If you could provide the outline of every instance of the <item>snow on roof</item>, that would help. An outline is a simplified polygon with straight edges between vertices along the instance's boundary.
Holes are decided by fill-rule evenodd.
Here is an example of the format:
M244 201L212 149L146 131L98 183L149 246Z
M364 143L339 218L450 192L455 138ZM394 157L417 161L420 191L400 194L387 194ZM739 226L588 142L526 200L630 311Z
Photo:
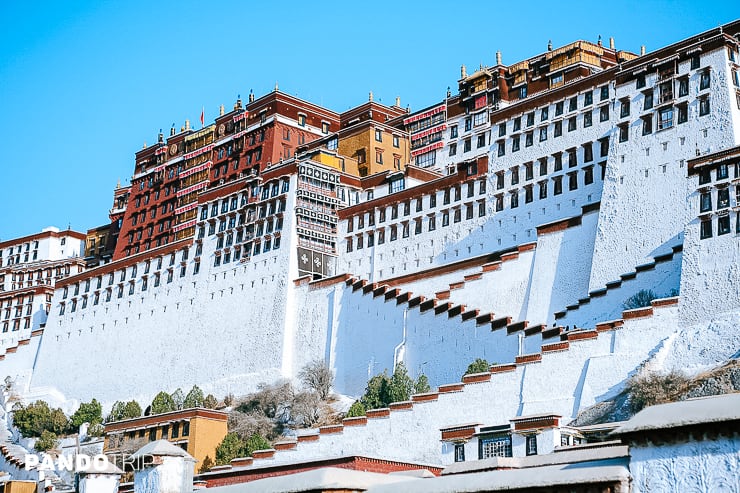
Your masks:
M740 420L740 392L722 395L691 399L648 407L638 413L611 434L618 435L640 431L682 427L707 423L713 423L727 421Z
M145 445L135 452L132 456L133 459L137 459L146 456L168 456L183 457L190 460L195 460L193 457L180 447L172 444L167 440L156 440Z
M565 464L522 469L499 470L467 474L443 476L431 479L419 479L403 484L404 493L453 493L501 491L509 491L519 489L548 487L566 485L627 482L630 477L626 459L610 459L578 464ZM398 485L377 485L368 489L366 493L375 493L398 492Z
M398 483L407 484L418 481L430 481L426 479L419 479L412 476L392 475L330 467L326 467L293 474L266 478L249 482L217 487L208 488L208 493L292 493L319 490L357 490L364 491L374 485L388 485L392 488L386 491L398 491Z

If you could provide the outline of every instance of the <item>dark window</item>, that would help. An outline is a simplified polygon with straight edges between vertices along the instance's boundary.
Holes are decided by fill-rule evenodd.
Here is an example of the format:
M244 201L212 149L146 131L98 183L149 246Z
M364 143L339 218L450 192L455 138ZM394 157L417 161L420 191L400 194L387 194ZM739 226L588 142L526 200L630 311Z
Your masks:
M622 118L626 117L630 115L630 100L628 99L623 99L622 101L621 99L620 114L620 118Z
M649 91L644 93L644 99L643 110L651 109L653 106L653 91L651 90Z
M573 172L568 175L569 179L569 191L576 190L578 186L577 177L577 173Z
M465 460L465 451L464 444L455 444L454 453L454 461L457 462L464 462Z
M591 91L589 91L584 94L584 106L591 105L593 102L593 92Z
M499 132L499 136L505 136L506 134L506 123L502 123L498 125Z
M716 174L718 180L724 179L728 178L729 175L728 168L727 164L722 164L718 166Z
M577 96L573 96L569 101L569 111L575 111L577 108Z
M700 90L704 90L709 88L710 86L710 74L709 70L706 70L701 73L700 80Z
M730 232L730 217L728 213L724 215L719 217L718 220L718 235L722 235L726 234Z
M544 181L539 183L539 199L543 199L547 198L547 183L548 182Z
M511 194L510 203L510 207L513 208L517 208L519 204L519 200L518 191L513 191Z
M642 134L645 135L652 133L652 115L647 115L649 116L642 117L643 124L642 129Z
M533 144L533 132L527 132L525 136L525 146L528 147L532 146Z
M512 152L516 152L520 150L520 136L518 135L512 138ZM503 142L502 142L498 144L500 145L499 150L503 148Z
M593 112L589 111L585 113L584 114L584 128L592 126L592 113Z
M568 119L568 131L575 131L577 127L577 121L576 117L572 117Z
M718 189L717 196L717 208L720 209L729 207L730 201L729 188Z
M525 187L525 203L529 203L533 201L533 187L530 185Z
M688 108L687 104L684 103L677 106L678 112L678 114L677 123L680 124L684 123L688 121Z
M609 90L608 86L602 86L600 89L600 100L603 101L608 99L609 95Z
M527 127L534 125L535 120L535 116L534 112L530 112L526 117L526 123Z
M629 129L628 124L624 124L619 126L619 142L625 142L628 140L629 136Z
M562 134L562 121L556 121L554 125L554 137L560 137Z
M537 455L537 435L530 435L526 437L526 455L528 456L533 455Z
M705 168L700 172L699 179L699 183L700 185L708 183L711 181L711 175L710 170Z
M605 105L600 107L600 121L603 122L609 120L609 105Z
M637 76L636 81L636 88L638 89L642 88L646 86L646 81L644 73L643 75L641 75Z
M583 149L584 147L584 162L589 162L593 160L593 152L592 145L593 144L589 143L588 144L584 144Z
M689 81L688 77L683 77L679 79L679 85L678 96L680 97L687 96L689 93Z
M584 168L584 184L587 185L592 184L594 180L593 175L593 168L594 167L591 166Z
M519 131L521 128L521 117L518 117L513 120L513 131Z
M712 223L711 219L705 219L707 220L702 220L700 230L700 239L704 239L712 237Z
M697 69L700 67L700 56L697 54L693 54L691 57L691 65L690 67L692 70Z
M553 191L554 195L558 195L562 193L562 176L558 176L553 178L554 182L554 189Z
M699 101L699 116L704 116L710 113L710 105L709 98L704 98Z
M562 114L563 112L564 107L564 103L561 101L559 102L557 102L555 106L555 115L558 116Z

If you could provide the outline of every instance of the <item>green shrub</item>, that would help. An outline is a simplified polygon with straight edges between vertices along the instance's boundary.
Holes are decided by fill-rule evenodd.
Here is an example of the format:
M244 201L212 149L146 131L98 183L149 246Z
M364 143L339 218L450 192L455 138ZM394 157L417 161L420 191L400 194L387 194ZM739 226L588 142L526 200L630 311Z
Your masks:
M209 394L204 398L202 406L208 409L215 409L218 405L218 401L215 396L211 395L213 394Z
M23 435L27 437L40 437L44 431L48 431L58 435L64 434L69 430L70 426L68 419L60 408L51 409L45 401L37 401L25 407L19 404L13 407L13 422Z
M428 379L425 374L422 373L417 379L414 385L414 393L419 394L431 392L431 388Z
M198 407L203 407L204 399L204 395L201 389L195 384L184 399L182 407L185 409L188 409Z
M200 467L198 472L202 474L208 472L215 464L208 454L206 455Z
M171 395L163 391L161 391L156 395L151 404L151 414L158 414L170 412L177 410L176 404Z
M373 376L368 382L365 392L360 401L365 409L374 409L388 407L389 403L400 402L409 400L412 394L419 393L428 392L430 388L427 377L422 373L415 382L408 374L408 372L403 362L397 364L393 375L389 377L386 369L382 374Z
M111 422L140 417L142 414L142 407L134 400L126 402L116 401L113 406L110 413L106 419L106 422Z
M78 409L70 418L70 425L74 428L79 428L83 423L96 424L102 423L102 406L94 397L90 403L81 403Z
M476 358L473 362L469 364L463 376L465 375L472 374L488 372L490 370L490 366L489 362L485 359L480 358Z
M36 442L34 447L37 451L44 452L53 449L57 446L58 442L56 434L45 429L41 434L40 438Z
M216 465L222 465L229 464L232 459L240 457L245 457L250 456L256 450L271 449L271 443L261 435L256 433L252 434L249 438L243 440L234 432L229 432L216 449Z
M361 401L355 401L351 406L347 412L345 417L357 417L366 415L366 410Z

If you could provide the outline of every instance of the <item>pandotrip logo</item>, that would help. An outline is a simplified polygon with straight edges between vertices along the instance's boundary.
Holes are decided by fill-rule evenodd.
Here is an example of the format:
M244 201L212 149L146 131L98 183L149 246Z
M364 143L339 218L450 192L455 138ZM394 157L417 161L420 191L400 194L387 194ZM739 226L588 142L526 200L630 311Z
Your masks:
M110 469L110 462L107 456L102 454L97 454L92 456L84 454L77 454L74 456L67 456L61 455L55 458L45 452L39 455L31 454L26 454L24 461L26 470L36 469L43 471L95 472L104 472Z
M25 470L56 471L99 473L116 471L112 464L126 472L156 465L155 457L149 455L115 454L98 454L94 455L78 454L71 456L62 455L55 457L45 453L39 455L31 454L25 454Z

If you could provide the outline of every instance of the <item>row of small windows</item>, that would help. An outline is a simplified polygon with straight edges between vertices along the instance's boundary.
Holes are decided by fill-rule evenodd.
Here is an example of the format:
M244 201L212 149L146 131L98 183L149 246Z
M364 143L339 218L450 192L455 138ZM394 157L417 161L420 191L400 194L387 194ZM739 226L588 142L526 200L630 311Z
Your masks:
M130 431L124 434L110 434L108 447L112 449L122 445L129 441L136 439L143 439L147 437L151 441L159 439L175 439L181 437L188 437L190 429L190 421L184 421L155 427L148 429L141 429L137 431Z
M730 207L730 187L725 187L723 188L718 188L716 192L716 204L718 210ZM711 191L706 191L701 193L700 198L700 212L704 213L713 210L712 197L713 195ZM735 199L736 205L740 204L740 184L735 187Z
M552 193L556 196L563 193L563 181L564 175L550 177L553 184ZM594 181L593 165L583 168L583 180L584 186L591 185ZM578 189L578 171L567 173L568 190L573 191ZM537 183L539 200L548 198L548 187L549 180L542 180ZM509 190L510 208L518 208L520 201L520 189ZM532 203L534 199L534 184L530 184L522 187L524 191L524 203ZM495 195L495 211L498 212L504 210L504 193Z
M272 250L278 250L281 246L281 236L276 235L272 236L267 236L260 238L254 242L248 242L243 245L238 245L234 247L233 252L229 249L222 252L218 251L214 257L214 267L225 265L231 262L235 262L241 259L248 259L251 257L270 252Z
M725 163L717 166L715 173L716 180L721 180L729 178L730 174L730 168L733 168L733 178L740 178L740 163L736 163L731 165ZM709 183L712 181L712 170L706 166L699 174L699 184L701 185Z
M23 329L27 329L31 328L31 319L29 318L22 319L24 320L17 319L12 322L12 331L19 331L21 328L21 321L23 324ZM10 321L4 321L2 325L2 332L7 333L10 329Z
M524 180L526 181L534 179L534 169L538 167L539 176L544 176L548 174L550 157L543 157L534 162L528 162L521 166L515 166L510 169L510 182L511 186L519 184L520 180L520 169L524 168ZM557 172L563 170L563 158L565 157L569 168L573 168L578 166L578 148L570 148L564 154L559 152L552 155L553 167L553 172ZM593 143L586 143L581 146L581 153L583 162L588 163L594 160ZM604 138L599 141L599 148L601 157L607 157L609 146L609 138ZM501 189L505 188L504 171L499 171L495 173L496 179L496 189Z
M656 113L650 113L641 117L639 127L642 136L652 134L654 130L654 126L660 131L672 128L677 124L682 124L688 122L688 103L680 103L680 104L659 109ZM630 122L617 124L618 132L618 139L620 143L628 141L630 134ZM707 97L703 97L698 100L699 105L698 112L700 117L708 115L711 111L710 104L710 99Z
M31 245L33 245L33 249L36 250L39 248L39 241L35 241L32 243L26 243L22 245L17 245L17 247L12 246L8 248L8 256L13 255L16 248L17 248L17 253L21 253L25 248L25 252L29 252L31 249ZM3 249L0 249L0 259L3 255ZM60 244L64 245L64 241Z
M517 117L512 120L512 132L519 132L522 128L522 118L524 118L525 128L534 126L537 118L542 122L549 120L550 110L550 105L542 107L538 110L527 113L524 117ZM582 108L588 107L594 103L594 91L592 90L582 94ZM579 96L573 96L567 100L568 106L568 113L578 111L578 106ZM559 101L554 104L554 116L557 117L564 114L566 101ZM609 86L603 86L598 89L600 101L606 101L609 97ZM506 135L508 122L503 122L498 125L498 134L501 138ZM608 121L608 105L600 108L601 121ZM591 112L587 113L590 119ZM590 126L590 122L585 126Z
M724 235L731 232L731 215L728 213L717 216L716 227L718 236ZM700 227L700 239L705 239L713 237L714 226L713 223L713 218L706 218L701 220ZM740 213L735 213L735 232L740 235Z
M437 227L437 215L443 228L449 226L451 216L454 223L460 223L463 218L463 208L465 212L465 220L474 219L477 209L477 217L484 217L486 213L486 203L484 198L475 204L471 203L427 215L426 217L418 217L411 220L388 226L388 233L389 241L396 241L399 236L399 230L402 238L408 238L413 227L414 234L418 235L424 232L424 222L426 222L426 231L435 231ZM386 243L386 228L384 227L373 231L346 238L346 251L351 252L355 249L359 250L365 247L374 247L377 238L377 245Z
M101 289L104 282L104 277L106 278L107 287L114 285L116 273L112 272L106 276L98 276L84 281L84 283L75 283L72 287L72 296L77 296L81 289L86 293L93 289ZM127 275L133 278L137 277L138 270L138 264L134 264L129 268L124 268L118 271L117 270L119 282L126 281ZM164 257L160 256L155 261L147 260L144 264L143 275L149 274L154 263L156 263L155 270L161 270L165 261ZM176 259L176 253L171 253L168 257L168 267L174 266ZM188 247L181 250L181 261L184 262L188 259ZM70 286L64 286L62 295L62 299L66 299L69 296Z
M411 214L412 206L416 212L421 212L424 208L424 201L429 209L437 207L438 199L441 199L442 205L449 205L453 201L461 201L464 193L466 198L471 198L475 196L477 183L477 192L480 196L486 193L486 179L481 180L471 181L464 184L451 187L432 193L427 196L422 196L412 200L408 200L400 204L394 204L390 206L381 207L377 209L377 220L380 223L385 222L388 214L391 220L397 219L401 212L403 216L407 216ZM367 216L367 226L374 226L376 221L375 209L373 211L367 214L364 213L355 217L349 217L347 220L347 232L352 232L355 227L355 218L357 230L365 227L366 219ZM441 197L437 196L441 193Z

